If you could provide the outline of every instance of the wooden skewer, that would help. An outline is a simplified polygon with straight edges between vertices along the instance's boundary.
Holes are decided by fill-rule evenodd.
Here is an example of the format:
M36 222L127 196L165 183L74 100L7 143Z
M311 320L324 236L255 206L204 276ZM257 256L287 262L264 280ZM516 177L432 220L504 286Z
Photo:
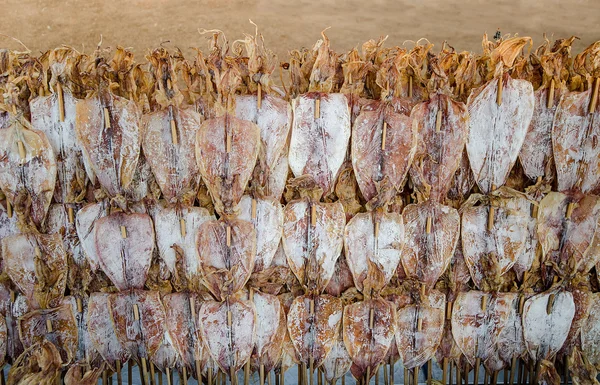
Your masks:
M384 121L383 123L382 136L381 148L384 152L386 148L387 127L387 122Z
M500 371L494 371L492 375L492 385L496 385L497 384L498 372Z
M126 239L127 237L127 231L125 226L121 225L120 227L122 239Z
M377 219L375 222L374 233L374 238L377 240L379 237L380 223Z
M474 377L473 384L478 384L479 382L479 370L481 359L478 357L477 357L475 362L474 373Z
M265 383L265 377L264 368L264 364L261 363L259 367L259 383L260 385L264 385Z
M445 385L447 384L447 380L448 362L448 358L444 357L442 363L442 384Z
M226 152L229 153L231 152L232 146L232 135L229 133L227 133L226 138Z
M420 367L416 367L414 368L413 369L413 385L418 385L419 381L418 383Z
M110 112L108 108L106 107L105 106L103 110L104 112L104 125L105 129L107 129L111 127L110 118Z
M379 366L380 368L379 363L376 367L375 374L375 385L379 385Z
M251 217L252 219L256 219L257 215L257 203L256 199L252 199L251 204Z
M488 374L487 370L484 369L484 385L488 385L489 384L488 379ZM474 384L478 384L475 380L474 383Z
M555 295L553 292L549 297L548 299L546 311L549 316L552 312L552 310L554 303L555 299Z
M122 361L118 360L116 362L117 381L118 385L122 385L122 375L121 370L122 372L121 362Z
M352 85L353 83L352 78L352 74L349 70L348 77L348 84Z
M68 207L67 210L68 216L68 220L70 224L73 224L74 222L74 211L72 207Z
M82 313L83 311L82 305L82 301L80 297L76 297L76 304L78 313Z
M128 362L128 385L130 385L132 384L133 370L133 363L130 359Z
M167 385L171 385L171 375L170 368L166 367L165 370L167 382ZM159 374L160 377L162 377L162 374ZM153 377L155 376L153 375L152 375Z
M50 319L46 319L46 325L47 333L52 333L53 331L52 323Z
M484 294L481 301L481 308L483 312L485 312L487 308L487 299L488 301L487 295Z
M392 357L390 357L389 360L389 366L390 374L389 372L390 385L394 385L395 383L394 379L395 375L394 371L395 365L394 361Z
M570 219L572 215L575 205L575 203L571 202L569 203L568 203L565 217L566 219Z
M498 106L500 106L502 103L503 84L503 75L501 75L498 80L497 101L496 99L496 101Z
M413 97L413 76L411 76L410 75L409 80L408 97L411 98Z
M551 79L550 86L548 94L547 108L549 109L553 107L554 103L555 85L554 79Z
M405 366L404 368L404 385L409 385L409 372L407 368Z
M426 233L429 234L431 233L432 222L432 218L429 216L428 215L426 222Z
M314 359L311 355L311 357L309 357L309 374L308 372L309 378L309 385L313 385L313 381L314 381L313 377L314 363Z
M20 140L17 142L18 146L19 155L21 159L21 162L24 162L26 158L26 153L24 145L22 141Z
M431 358L428 362L427 379L427 385L432 385L432 379L433 375L432 371L433 371L432 365L432 361Z
M442 111L440 110L437 111L436 120L436 133L442 132L441 131L442 115Z
M180 231L182 238L185 238L186 236L186 222L184 218L181 218L179 222L180 222Z
M182 379L182 381L183 385L187 385L187 370L186 366L183 366L180 375L180 379Z
M163 381L162 383L163 380L162 377L163 377L161 372L158 372L158 385L163 385Z
M147 373L147 362L145 357L141 357L141 361L142 367L141 366L142 372L141 374L144 381L146 383ZM134 304L133 306L134 318L135 321L139 321L140 317L139 311L138 304ZM153 367L151 364L151 369L152 371Z
M598 97L600 85L600 77L596 78L595 79L594 86L590 104L589 107L589 113L592 114L595 112L598 100Z
M172 141L174 145L178 145L178 139L176 123L174 119L172 117L170 120L170 125L171 131Z
M226 228L226 243L227 247L230 247L231 245L231 228L232 227L228 226Z
M57 82L56 86L58 99L59 107L59 118L60 122L64 122L65 118L64 97L61 83Z
M314 117L315 121L317 119L319 119L320 115L320 98L316 98L315 100Z
M317 219L316 214L316 206L317 205L313 204L311 206L311 224L313 227L316 226Z
M460 362L457 362L456 367L456 383L457 385L461 385L462 381L461 377Z
M446 320L450 320L451 318L452 311L453 307L453 303L452 301L448 301L447 303L446 310Z
M495 211L495 207L490 204L488 216L487 230L490 231L492 231L494 223Z
M7 207L7 214L8 218L12 218L13 214L12 206L10 202L7 197L6 201Z
M212 370L212 365L211 367L212 362L209 361L209 365L207 371L207 375L208 385L212 385L213 381Z
M104 385L108 385L108 371L106 370L104 370L102 376L102 384Z
M249 384L250 372L250 360L248 360L245 365L244 368L244 385L248 385ZM250 302L253 302L253 288L249 288L249 298Z
M389 385L388 367L387 367L384 362L383 367L383 369L384 385Z
M449 375L448 380L449 380L448 384L451 385L452 385L452 381L453 375L452 376L453 370L453 361L450 361L448 367L449 365L448 372L449 370Z
M366 373L365 377L362 383L366 385L369 384L371 375L371 368L369 364L366 369Z
M306 385L306 364L304 363L302 363L298 371L298 384L301 385Z
M261 109L262 99L262 88L261 83L258 83L257 96L257 109L259 110Z

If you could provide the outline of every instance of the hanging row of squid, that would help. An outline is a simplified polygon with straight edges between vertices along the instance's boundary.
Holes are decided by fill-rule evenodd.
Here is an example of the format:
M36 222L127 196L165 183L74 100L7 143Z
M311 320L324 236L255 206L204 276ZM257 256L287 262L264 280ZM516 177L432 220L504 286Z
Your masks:
M434 359L441 368L444 384L456 370L456 383L479 377L481 364L494 384L501 369L512 382L561 383L554 363L557 357L574 381L593 383L600 364L597 280L600 173L599 134L600 41L572 56L573 38L547 42L531 53L531 38L515 37L483 42L483 54L456 51L446 43L436 55L428 42L417 42L412 49L384 47L384 37L341 55L333 51L325 34L312 49L291 51L288 62L279 62L257 34L229 44L222 33L212 31L207 56L199 50L193 61L162 48L150 52L144 64L135 63L131 51L97 49L91 56L63 46L36 57L27 52L0 51L0 85L4 98L0 120L0 237L2 248L0 350L11 364L8 383L92 384L114 372L122 384L122 364L135 361L146 384L155 382L155 369L168 377L176 370L184 384L192 376L210 385L229 378L234 384L243 370L245 385L253 373L282 385L286 370L297 365L300 384L344 379L348 370L363 385L383 372L386 383L394 384L395 361L402 360L404 379L416 385L420 367L427 364L429 382Z

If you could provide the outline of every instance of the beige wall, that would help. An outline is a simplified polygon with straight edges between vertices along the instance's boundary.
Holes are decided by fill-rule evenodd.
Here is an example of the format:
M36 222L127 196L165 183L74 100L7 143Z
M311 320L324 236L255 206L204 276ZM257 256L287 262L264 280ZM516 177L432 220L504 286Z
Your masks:
M282 57L290 49L310 46L317 40L322 29L331 25L328 35L335 49L346 50L369 39L389 34L388 45L400 44L404 41L426 37L439 47L444 38L458 50L480 50L481 34L487 31L492 37L498 27L504 33L515 33L532 36L536 46L541 42L543 32L559 37L578 36L582 39L575 46L576 51L600 38L600 1L596 0L520 0L516 1L448 0L431 0L422 2L414 0L321 0L313 2L306 0L209 0L195 1L137 0L133 1L71 0L3 0L3 14L0 32L19 38L35 53L64 43L91 52L103 34L105 46L123 45L134 48L137 55L143 55L147 50L167 40L172 41L165 46L176 46L191 54L191 47L206 48L206 41L197 32L198 28L221 28L230 40L241 38L243 32L253 33L253 26L248 23L248 17L258 24L269 46ZM14 48L19 46L2 36L0 46Z

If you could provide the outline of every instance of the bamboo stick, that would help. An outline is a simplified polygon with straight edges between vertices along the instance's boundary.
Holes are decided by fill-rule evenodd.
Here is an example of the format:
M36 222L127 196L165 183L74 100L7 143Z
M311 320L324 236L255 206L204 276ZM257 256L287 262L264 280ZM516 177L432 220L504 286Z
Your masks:
M319 119L320 115L320 98L316 98L315 100L314 117L315 120Z
M596 77L594 82L594 86L589 107L589 113L592 114L595 112L598 100L598 96L600 85L600 77Z
M103 110L104 114L104 125L105 129L107 129L111 127L110 116L110 112L108 108L106 107L105 106Z
M553 107L554 103L555 86L555 82L553 78L552 77L550 84L549 92L548 93L547 108L549 109Z
M257 109L259 110L261 109L262 99L262 88L261 83L258 83L257 86L258 86L257 91Z
M387 128L387 122L384 121L383 123L382 136L381 147L382 151L385 151L386 147Z
M497 98L496 102L499 107L502 103L503 84L503 74L499 77L498 81Z

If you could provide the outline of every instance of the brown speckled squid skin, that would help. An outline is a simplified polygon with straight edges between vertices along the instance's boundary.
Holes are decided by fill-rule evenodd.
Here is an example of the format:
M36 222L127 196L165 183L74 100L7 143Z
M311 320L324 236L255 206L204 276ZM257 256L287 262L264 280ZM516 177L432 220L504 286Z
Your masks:
M200 308L202 302L200 296L194 293L178 292L180 293L170 293L162 297L162 301L165 309L166 322L165 326L174 342L173 345L181 350L178 350L177 367L181 368L185 366L190 373L195 373L195 360L200 360L203 354L204 346L201 339L200 330L198 323L198 318L192 318L192 302L195 309L195 315Z
M224 302L208 301L203 303L198 312L199 321L202 337L212 358L223 372L230 376L232 371L236 374L250 358L254 347L256 318L255 311L251 303L231 298ZM231 312L231 326L228 325L228 312Z
M321 366L326 380L329 383L338 379L345 375L352 365L352 359L349 355L344 343L342 335L340 330L337 340Z
M581 345L582 351L588 361L598 369L600 365L600 293L589 293L589 306L586 310L587 316L581 328Z
M358 379L365 377L368 367L371 376L375 376L377 366L383 362L392 343L396 329L396 313L393 304L383 299L370 299L345 306L343 318L343 328L342 332L345 346L353 362L351 369L353 376ZM373 328L370 324L370 314L373 310Z
M491 294L474 290L459 293L454 303L451 321L454 339L471 366L479 357L483 362L494 355L499 336L509 316L512 302L517 295L516 293L499 293ZM488 297L486 311L482 311L482 301L484 296Z
M264 367L264 372L267 373L274 369L280 359L283 352L283 343L287 330L287 325L285 311L280 301L276 296L259 292L255 292L253 296L253 302L256 314L255 337L255 342L251 360L251 367L253 371L259 371L262 364Z
M542 250L542 257L544 261L550 261L556 264L561 269L565 269L573 258L578 272L588 273L599 260L600 256L598 249L599 245L596 236L600 214L600 198L593 195L577 196L569 195L558 192L550 192L540 201L538 216L537 234ZM555 273L551 270L547 270L542 266L545 280L551 282ZM574 204L570 218L565 218L569 202Z
M417 143L413 162L409 171L415 188L421 194L437 202L441 202L448 192L453 177L460 164L468 135L468 112L465 104L454 100L450 96L437 92L430 95L430 99L417 105L412 109L410 117L416 123ZM438 132L436 128L437 114L441 112L441 124Z
M107 363L112 369L116 368L116 361L126 362L132 354L122 346L116 334L116 326L110 312L109 303L110 293L95 292L90 295L88 303L88 310L87 314L88 330L93 347Z
M380 103L372 109L364 109L355 121L352 132L352 142L351 146L352 162L355 174L360 190L367 201L371 200L381 193L394 194L396 189L401 187L407 175L416 150L417 136L417 124L413 122L409 116L395 111L392 106L384 103ZM385 149L382 149L383 128L384 122L387 124ZM387 201L390 197L382 196L381 201Z
M457 210L432 201L428 201L420 204L412 204L405 207L402 214L405 222L405 235L406 242L401 256L402 266L408 277L413 278L424 284L429 288L433 287L439 278L449 266L459 239L460 229L460 217ZM427 218L431 218L431 233L426 233Z
M434 356L437 349L441 342L444 329L445 311L445 297L442 293L437 293L442 299L442 301L433 301L429 304L413 304L399 308L396 312L396 324L395 337L399 354L403 361L403 365L409 369L421 366ZM418 329L420 318L421 330Z
M76 131L78 140L82 147L83 156L87 158L101 186L105 189L109 196L114 198L123 194L123 190L129 186L133 179L140 154L141 138L141 113L134 102L115 95L108 91L101 91L102 93L78 102L76 106ZM104 108L109 110L110 127L105 129Z
M312 357L314 368L320 366L328 355L337 339L342 322L342 315L343 305L340 299L328 295L312 296L299 296L294 299L288 312L287 327L291 341L295 349L299 361L309 366ZM314 301L314 314L310 315L310 301Z
M49 235L29 233L23 233L2 239L2 253L4 270L17 287L25 296L32 310L40 308L44 309L59 306L64 294L66 286L68 266L61 238L58 234ZM36 247L40 250L40 257L36 257Z
M180 202L186 205L193 203L198 190L201 177L195 157L195 140L202 121L202 116L191 109L172 107L168 109L163 109L144 116L143 121L143 131L142 146L145 154L151 154L145 158L150 166L165 200L172 204ZM177 144L173 142L171 127L171 120L175 121Z
M405 231L402 216L396 213L374 212L356 214L347 224L344 233L344 248L347 262L353 277L354 284L359 291L363 292L367 290L366 296L371 296L371 291L378 293L387 285L393 276L400 261L405 239ZM375 222L379 223L379 232L375 238Z
M284 209L283 246L290 268L304 287L310 293L318 294L323 292L333 275L335 263L343 248L343 234L345 222L343 207L340 203L317 203L304 199L288 203ZM314 227L311 222L311 207L315 208L316 219Z
M254 169L260 146L260 130L257 125L249 121L242 120L228 113L227 113L220 117L207 120L202 123L196 137L196 159L203 180L208 188L215 207L215 211L221 215L234 213ZM229 134L230 138L231 151L227 153L227 138Z
M554 164L554 156L552 148L552 131L554 123L556 110L563 95L568 94L568 89L563 84L555 88L555 97L552 107L548 108L549 87L544 86L536 90L534 94L535 103L531 122L519 155L519 159L527 177L533 180L539 177L554 177L554 170L551 168Z
M217 220L204 222L200 227L196 243L197 248L200 259L200 267L207 289L219 300L225 300L227 296L231 295L241 290L249 279L253 270L256 252L256 231L251 222L236 219L226 220ZM230 227L230 246L227 245L227 227Z
M59 100L57 94L46 96L39 96L30 102L31 124L37 130L44 133L52 147L56 157L57 169L57 181L54 193L54 200L58 203L74 203L80 201L85 193L87 179L85 166L83 162L82 150L75 134L76 112L76 105L77 101L68 89L63 89L62 97L64 109L64 121L60 122L59 113Z
M535 295L525 301L522 318L523 320L523 333L526 346L530 357L534 360L550 360L558 352L565 342L575 314L575 304L573 299L573 295L569 292L558 289L554 289ZM550 313L548 313L548 303L551 294L554 294L554 301Z
M496 101L498 90L498 77L471 92L467 103L470 117L468 142L466 146L472 170L478 185L482 192L486 194L493 190L492 186L501 187L505 182L509 173L517 158L525 137L532 117L534 106L534 96L532 84L526 80L513 79L507 74L502 74L503 87L502 103L499 107Z
M123 349L134 359L139 362L141 358L151 359L160 349L165 333L166 318L164 307L160 299L160 294L155 291L129 290L129 291L111 294L108 301L111 317L114 323L114 330ZM139 313L139 320L135 320L134 313L134 305L138 305Z
M322 189L325 196L332 192L341 166L346 156L347 148L350 137L350 113L346 96L342 94L330 93L332 94L311 92L300 96L294 100L292 104L294 117L288 156L289 165L295 177L299 177L303 175L310 175ZM320 116L315 120L315 101L318 97L320 101Z
M78 346L78 332L76 323L69 305L64 304L59 307L47 310L36 310L28 313L19 319L18 325L19 329L19 333L23 342L24 346L31 346L46 339L53 343L59 350L63 364L70 364L75 358ZM50 320L52 327L52 332L48 332L47 327L47 320Z
M99 264L104 272L119 290L136 289L143 289L152 258L155 242L155 236L151 218L146 214L128 214L121 212L117 212L96 221L94 228L94 240L97 254L99 258ZM125 227L126 238L123 238L121 225Z
M593 86L583 92L570 92L561 99L557 108L552 133L552 145L557 172L558 192L580 192L586 194L600 194L600 147L598 143L600 139L600 102L593 113L589 113L589 105L592 96Z
M489 210L489 206L472 206L463 211L461 228L462 248L465 260L475 284L479 289L486 290L488 282L508 272L524 249L528 236L527 217L521 213L500 207L495 208L494 220L492 230L487 229Z
M277 175L277 169L282 157L286 157L288 152L284 153L292 123L292 109L290 104L285 100L275 96L267 94L262 96L260 109L257 108L257 95L242 95L236 96L235 114L238 118L250 121L256 124L260 130L260 149L251 182L252 186L260 191L262 196L279 199L281 194L277 194L279 189L274 186L272 176Z
M44 221L53 196L56 182L57 166L54 152L50 143L45 134L39 131L26 128L20 123L23 121L16 121L7 128L0 130L0 188L13 206L16 212L22 214L25 218L29 218L38 226L42 225ZM19 151L19 140L23 145L25 152L25 158L21 160L21 155Z

